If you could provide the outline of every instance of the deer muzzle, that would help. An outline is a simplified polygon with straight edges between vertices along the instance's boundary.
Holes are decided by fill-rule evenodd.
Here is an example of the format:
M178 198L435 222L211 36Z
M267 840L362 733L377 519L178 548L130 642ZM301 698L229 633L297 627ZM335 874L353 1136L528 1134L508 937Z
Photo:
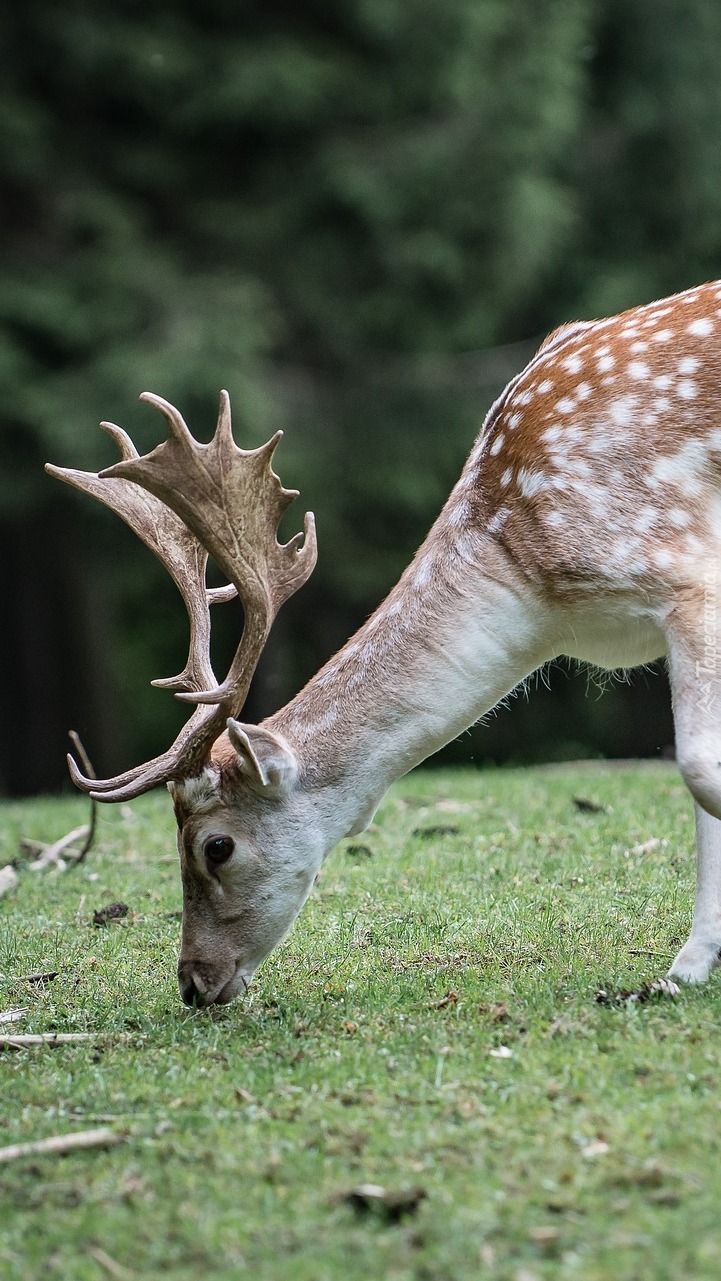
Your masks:
M192 959L186 960L181 959L178 966L178 980L181 997L185 1005L200 1007L228 1004L242 991L247 991L251 976L243 974L239 967L233 966L230 975L225 968L221 971L218 967Z

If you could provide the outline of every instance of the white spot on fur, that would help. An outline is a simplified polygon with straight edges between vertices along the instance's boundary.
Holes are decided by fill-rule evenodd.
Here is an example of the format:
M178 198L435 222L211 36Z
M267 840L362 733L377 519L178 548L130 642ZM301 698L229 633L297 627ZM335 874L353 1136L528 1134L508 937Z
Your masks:
M688 324L687 332L695 336L707 337L714 331L714 325L710 318L706 317L698 317Z
M633 522L636 533L646 533L652 526L658 522L660 514L658 509L654 506L650 505L644 505L638 512Z
M583 362L580 356L576 352L563 359L561 363L570 373L578 373L582 367Z
M503 445L505 437L503 433L499 433L490 448L489 453L494 456L499 453Z
M559 424L554 424L543 432L541 438L543 440L550 444L554 443L561 439L564 434L564 428Z
M520 468L517 477L518 486L523 497L529 498L542 491L548 487L548 479L542 472L534 472L524 468Z
M592 388L588 382L580 382L576 388L576 395L579 400L584 401L592 394Z
M647 481L652 487L671 484L675 485L688 496L697 496L703 488L701 477L707 463L708 454L704 443L698 440L690 440L676 453L659 457L655 462Z
M500 486L506 487L510 484L513 474L512 468L507 468L502 475L500 479Z
M668 511L667 517L668 523L672 525L676 528L684 528L688 526L690 522L690 517L687 511L680 508L673 508Z
M555 408L560 414L570 414L576 409L576 402L573 398L564 397L558 401Z
M677 395L684 400L692 400L696 398L698 390L696 384L692 381L687 379L681 381L676 388Z
M650 374L649 366L645 362L639 361L632 361L628 367L628 373L631 378L637 381L646 380Z
M700 363L699 359L693 356L685 356L679 361L678 368L678 373L682 375L689 375L695 373L698 368Z
M599 355L597 358L598 369L602 372L608 371L614 367L616 362L614 356L609 353L607 354Z
M507 421L507 425L509 429L514 429L518 425L521 420L522 416L520 412L516 411L510 415Z
M589 476L593 473L590 464L584 459L577 457L566 458L564 465L567 471L574 473L581 476Z
M613 423L617 426L627 427L633 423L632 401L627 397L613 401L610 407L610 416Z
M547 393L553 389L554 385L553 381L549 379L545 379L539 384L537 389L539 393L543 394Z
M592 454L606 454L608 451L608 440L602 435L598 435L591 438L586 447L588 452Z
M656 388L663 390L668 389L672 384L673 378L667 374L663 374L654 378L652 384Z
M659 330L652 335L652 341L657 342L662 342L664 343L670 341L673 337L673 331L667 328Z

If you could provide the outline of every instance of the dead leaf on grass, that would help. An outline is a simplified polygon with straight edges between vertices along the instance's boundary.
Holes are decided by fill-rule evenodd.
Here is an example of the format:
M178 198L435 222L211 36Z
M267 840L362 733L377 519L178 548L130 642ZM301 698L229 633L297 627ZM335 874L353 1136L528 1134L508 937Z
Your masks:
M98 927L103 927L112 921L124 919L128 914L129 908L125 903L119 902L113 902L105 907L93 912L93 924Z
M412 836L424 839L430 839L447 836L458 835L461 829L454 825L439 824L435 825L414 828L412 832Z
M577 809L581 812L586 813L608 813L608 807L601 803L594 801L593 799L581 796L573 796L572 800Z
M370 858L374 855L371 847L365 844L350 844L345 847L345 852L347 856L355 858Z
M667 978L661 978L648 983L644 983L637 989L628 990L624 989L614 993L604 989L600 989L596 992L594 1000L599 1004L610 1006L621 1006L625 1004L637 1003L642 1004L653 998L665 998L675 999L680 996L681 990L678 984Z
M434 1001L428 1003L427 1008L433 1010L439 1010L458 1003L458 994L452 990L448 990L443 997L438 1000Z
M35 985L40 985L53 980L58 977L59 971L47 971L45 972L35 972L27 975L21 976L18 981Z
M397 1223L405 1217L416 1213L427 1194L425 1189L418 1187L396 1190L391 1190L379 1185L367 1183L357 1186L341 1198L360 1214L374 1213L388 1222Z

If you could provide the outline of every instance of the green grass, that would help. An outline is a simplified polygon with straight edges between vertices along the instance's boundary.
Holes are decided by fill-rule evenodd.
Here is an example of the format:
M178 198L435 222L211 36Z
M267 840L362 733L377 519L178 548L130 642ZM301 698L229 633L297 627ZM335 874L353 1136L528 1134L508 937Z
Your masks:
M180 898L170 806L162 794L101 814L99 843L85 865L59 876L22 871L19 889L0 902L0 1008L30 1006L22 1031L93 1031L101 1039L65 1047L0 1050L0 1146L107 1123L126 1139L119 1147L0 1164L0 1276L9 1281L40 1277L95 1281L111 1276L180 1279L253 1277L254 1281L471 1281L477 1278L672 1281L721 1275L720 980L671 999L604 1007L593 1000L597 989L633 988L662 974L687 933L692 900L693 828L691 804L672 767L622 769L598 766L562 770L420 772L401 783L385 799L373 829L334 852L294 932L258 975L250 999L211 1014L183 1009L174 983ZM0 811L0 863L15 855L19 835L53 839L83 818L83 802L73 799L5 805ZM364 1181L427 1194L415 1212L397 1222L353 1208L345 1194ZM100 930L92 926L92 910L119 898L132 909L126 921ZM38 987L22 976L56 968L59 977ZM584 814L572 802L580 793L607 808Z

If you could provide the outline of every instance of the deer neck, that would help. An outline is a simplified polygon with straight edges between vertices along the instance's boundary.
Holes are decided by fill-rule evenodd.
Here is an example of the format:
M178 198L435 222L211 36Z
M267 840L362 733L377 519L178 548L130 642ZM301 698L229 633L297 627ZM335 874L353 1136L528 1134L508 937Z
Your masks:
M482 529L460 523L457 491L396 587L362 628L310 681L295 699L263 724L284 737L300 759L300 781L324 815L329 850L342 837L364 829L391 783L466 729L552 654L547 606L498 542Z

